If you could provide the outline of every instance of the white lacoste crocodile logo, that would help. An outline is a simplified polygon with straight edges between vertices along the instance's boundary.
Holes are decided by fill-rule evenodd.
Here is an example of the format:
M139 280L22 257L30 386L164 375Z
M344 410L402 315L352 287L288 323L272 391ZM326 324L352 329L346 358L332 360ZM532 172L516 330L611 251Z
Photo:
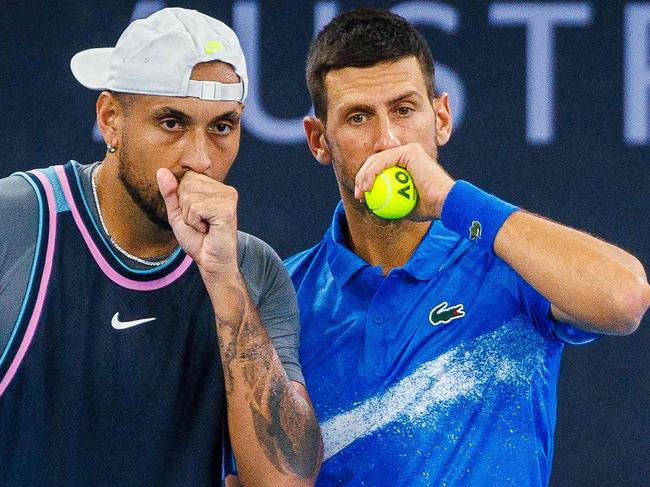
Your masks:
M157 319L155 318L147 318L135 320L127 321L119 321L119 312L112 317L111 324L114 329L119 330L126 329L143 324Z

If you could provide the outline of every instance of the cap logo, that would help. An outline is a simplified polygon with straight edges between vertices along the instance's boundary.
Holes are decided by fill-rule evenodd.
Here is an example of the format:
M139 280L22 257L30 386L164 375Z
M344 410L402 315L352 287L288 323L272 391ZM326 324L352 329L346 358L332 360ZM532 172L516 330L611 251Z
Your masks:
M204 50L206 54L211 54L216 52L221 51L224 49L222 42L215 40L211 40L206 43L204 47Z

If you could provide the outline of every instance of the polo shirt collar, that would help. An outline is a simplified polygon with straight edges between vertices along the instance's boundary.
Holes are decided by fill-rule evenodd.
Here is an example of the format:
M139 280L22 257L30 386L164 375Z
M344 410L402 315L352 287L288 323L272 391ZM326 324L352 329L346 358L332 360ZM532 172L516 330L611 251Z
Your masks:
M344 208L342 201L340 201L335 210L330 228L327 233L325 238L327 247L327 259L333 276L340 288L343 287L352 276L363 267L370 266L367 262L350 250L347 245L345 229L347 228L347 221Z
M438 272L443 269L445 263L449 261L450 256L453 251L463 247L460 236L446 229L442 224L440 220L434 220L430 225L428 230L404 267L404 270L417 279L422 280L430 280Z
M460 250L459 247L464 247L459 236L445 228L439 220L434 220L428 230L410 258L402 269L416 279L421 280L429 280L444 267L444 263L448 261L452 252ZM335 210L330 228L326 234L325 239L327 250L327 259L333 276L339 287L343 287L353 275L363 268L372 266L349 249L346 240L347 221L343 205L340 201Z

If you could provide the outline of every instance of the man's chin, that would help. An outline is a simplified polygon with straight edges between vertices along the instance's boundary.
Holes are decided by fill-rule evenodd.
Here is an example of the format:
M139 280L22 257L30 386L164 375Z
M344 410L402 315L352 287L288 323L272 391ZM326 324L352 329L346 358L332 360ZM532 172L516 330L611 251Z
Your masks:
M168 231L172 232L172 228L169 223L166 210L163 203L162 210L158 201L146 201L141 197L139 196L133 199L149 220L157 227L162 230Z
M158 227L163 230L172 232L172 228L168 220L166 212L162 216L157 212L147 212L147 215L152 222Z
M163 230L172 232L172 228L168 221L166 219L164 220L159 220L157 219L153 221L156 226Z

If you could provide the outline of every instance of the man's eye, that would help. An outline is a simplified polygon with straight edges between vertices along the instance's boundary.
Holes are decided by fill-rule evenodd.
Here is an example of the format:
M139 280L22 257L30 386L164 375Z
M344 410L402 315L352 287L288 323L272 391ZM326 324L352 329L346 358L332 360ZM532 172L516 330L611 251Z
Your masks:
M229 124L223 123L219 123L214 125L214 132L215 132L220 135L226 135L230 133L232 129L232 128Z
M177 130L181 128L181 127L180 123L176 120L172 119L166 119L161 122L161 124L164 129L171 130Z
M414 110L410 107L406 106L401 106L403 107L399 107L397 111L400 116L407 116L411 114Z
M348 119L351 123L356 125L361 124L366 121L367 117L366 115L362 114L354 114Z

